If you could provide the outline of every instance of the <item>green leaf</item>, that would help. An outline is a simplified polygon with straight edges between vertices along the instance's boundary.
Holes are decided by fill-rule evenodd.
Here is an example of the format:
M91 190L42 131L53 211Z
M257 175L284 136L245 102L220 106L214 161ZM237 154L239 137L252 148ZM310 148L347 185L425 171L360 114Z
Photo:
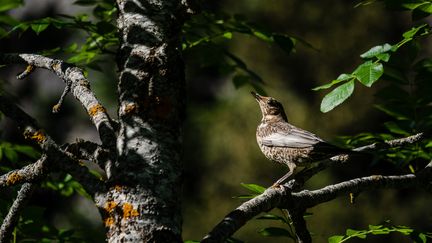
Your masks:
M224 34L223 32L223 37L227 39L232 39L232 34L233 36L232 32L225 32Z
M368 226L369 230L377 230L383 227L382 225L370 225Z
M272 214L265 214L261 216L256 218L256 219L263 220L274 220L281 221L286 223L286 219L278 215Z
M410 39L414 37L417 33L419 31L427 26L428 26L428 24L425 24L421 25L417 27L413 27L411 30L407 31L403 34L403 37L406 39Z
M403 135L405 136L409 136L410 134L410 133L402 129L399 125L394 122L390 121L391 122L385 122L384 124L387 129L391 132L397 134Z
M252 32L254 36L258 37L258 38L267 42L272 42L271 36L270 38L267 34L266 34L262 32L258 31L257 32L256 30Z
M329 83L313 88L312 90L316 91L318 90L327 89L333 86L334 85L346 80L353 78L354 76L350 74L340 74L338 78Z
M49 23L44 23L40 22L42 23L32 23L31 25L31 29L37 34L38 34L46 29L49 25Z
M0 6L0 12L2 12L7 11L11 9L17 8L23 5L23 0L2 0Z
M24 154L31 158L35 159L40 157L40 152L33 148L33 147L25 145L15 145L14 147L15 151L19 152L20 153Z
M278 34L274 34L272 37L275 43L283 50L288 53L289 53L293 50L294 46L294 42L293 41L290 37L283 35Z
M291 235L289 231L283 228L275 227L269 227L260 230L259 233L260 234L264 236L269 236L278 237L282 236L283 237L291 237Z
M333 109L337 106L344 102L347 98L351 96L354 90L354 81L352 80L350 81L345 83L336 88L325 96L322 101L321 104L320 110L324 113L331 111Z
M344 237L345 236L339 235L334 235L336 236L332 236L328 238L328 243L338 243L342 241Z
M385 44L373 47L371 49L364 53L360 55L360 57L365 58L371 58L375 57L380 54L388 52L392 50L392 45L385 43Z
M382 75L384 73L384 69L382 64L380 63L376 63L368 61L369 62L364 63L357 68L353 73L354 76L363 84L368 87L371 87L373 83L377 81Z
M4 147L4 154L9 161L13 163L17 162L18 160L18 154L10 147Z
M242 186L247 189L251 191L259 194L263 193L266 189L266 188L256 184L251 184L241 183L241 187Z
M351 229L347 229L346 231L346 235L349 236L355 235L359 233L359 231Z
M382 61L384 62L388 62L390 58L390 54L388 53L380 53L382 54L377 54L376 57L377 59Z

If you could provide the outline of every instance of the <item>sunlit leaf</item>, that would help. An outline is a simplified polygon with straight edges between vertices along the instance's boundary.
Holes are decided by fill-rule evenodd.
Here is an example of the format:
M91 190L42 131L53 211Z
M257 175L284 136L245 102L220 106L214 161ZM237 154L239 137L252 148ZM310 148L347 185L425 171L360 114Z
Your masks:
M263 193L266 189L266 188L256 184L251 184L241 183L241 187L242 186L247 189L251 191L259 194Z
M344 84L343 84L336 88L325 96L322 101L321 104L320 110L324 113L331 111L333 109L337 106L344 102L347 98L351 96L354 90L354 81L352 80Z
M384 69L382 64L381 63L367 62L359 66L353 73L354 76L363 84L368 87L371 87L373 83L374 83L381 77L384 72Z

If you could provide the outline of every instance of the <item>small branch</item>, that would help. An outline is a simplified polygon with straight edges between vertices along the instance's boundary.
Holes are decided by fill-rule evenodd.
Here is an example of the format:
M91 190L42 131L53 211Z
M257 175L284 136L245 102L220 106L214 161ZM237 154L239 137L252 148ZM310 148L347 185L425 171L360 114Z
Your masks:
M67 83L63 92L57 104L52 107L52 112L54 113L58 113L60 110L60 108L64 101L65 96L69 93L71 88L71 84L69 83Z
M114 148L112 151L116 151L115 148L116 135L107 112L97 99L91 90L89 81L84 75L82 70L72 65L66 63L61 60L55 59L33 54L0 54L0 64L25 64L29 65L27 69L17 77L19 78L23 78L29 75L35 67L47 69L54 73L65 82L66 87L58 104L53 107L54 112L61 108L60 106L64 97L70 90L74 96L83 106L86 110L99 133L101 141L105 147Z
M396 139L385 141L381 143L375 143L353 149L353 151L367 151L379 149L394 147L401 146L407 144L412 144L416 142L417 142L423 138L423 133L419 133L408 137L397 139Z
M339 196L346 195L350 193L358 193L367 190L383 188L407 188L412 187L421 188L425 188L425 183L413 174L405 174L407 175L391 176L386 176L376 175L354 179L325 187L321 189L312 191L304 190L297 193L292 193L293 200L299 205L309 208L334 199Z
M0 231L0 242L8 242L15 227L18 222L19 218L19 214L31 196L31 195L35 188L35 184L30 183L26 183L22 185L22 186L14 202L4 220L1 226Z
M11 186L25 182L27 183L30 182L34 182L38 180L45 174L46 170L46 156L42 156L42 158L35 162L24 167L23 168L11 171L6 174L0 176L0 188L6 187L7 186Z
M14 104L13 102L1 95L0 96L0 111L5 115L17 122L20 129L24 131L24 137L38 144L46 154L48 161L48 169L56 169L68 172L77 180L81 183L86 190L91 194L104 189L103 182L89 173L87 168L85 166L81 166L73 157L66 153L56 144L54 140L38 127L34 119Z
M310 234L307 228L305 219L304 218L305 209L304 208L298 209L289 209L288 211L294 227L297 238L297 242L302 243L308 243L312 242L312 239Z
M303 218L303 213L305 209L312 207L318 204L332 200L338 196L345 195L349 193L357 193L366 190L380 188L393 188L420 187L428 190L432 190L431 180L432 170L432 162L417 176L412 174L396 176L372 176L354 179L313 191L304 190L300 192L291 192L301 187L311 176L332 165L339 163L344 163L350 159L351 155L338 155L320 163L315 167L305 171L300 172L296 177L277 189L269 188L260 195L243 203L236 209L230 213L219 223L204 237L202 242L223 242L248 221L257 215L262 212L268 211L276 207L285 208L289 211L293 221L299 242L310 242L310 236ZM420 133L409 137L384 142L384 146L391 147L418 142L424 134ZM381 148L382 144L374 144L363 146L354 151L363 151Z
M206 243L219 242L223 242L230 236L240 228L248 221L257 215L262 212L268 211L279 205L282 199L289 191L289 188L282 187L278 189L272 188L268 188L265 192L258 196L245 202L236 209L227 215L219 224L214 227L212 231L205 236L202 241Z

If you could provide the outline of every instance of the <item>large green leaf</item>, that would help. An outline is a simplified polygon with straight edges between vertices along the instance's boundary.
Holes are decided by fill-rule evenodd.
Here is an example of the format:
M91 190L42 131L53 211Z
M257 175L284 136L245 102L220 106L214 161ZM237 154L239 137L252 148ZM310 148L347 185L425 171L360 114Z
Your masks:
M344 84L343 84L336 88L325 96L322 101L321 105L320 110L325 113L328 112L333 109L337 106L344 102L347 98L351 96L354 90L354 81L352 80Z
M382 64L380 63L369 62L371 61L364 63L357 68L353 73L354 76L363 84L368 87L371 87L373 83L377 81L382 75L384 73L384 69Z

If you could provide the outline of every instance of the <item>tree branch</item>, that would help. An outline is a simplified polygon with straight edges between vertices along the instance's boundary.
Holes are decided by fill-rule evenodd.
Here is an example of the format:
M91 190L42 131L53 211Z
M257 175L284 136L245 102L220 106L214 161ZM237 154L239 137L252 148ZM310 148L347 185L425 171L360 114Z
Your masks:
M333 164L346 162L351 157L348 155L339 155L327 160L316 167L299 174L292 180L286 183L282 187L276 188L268 188L260 195L243 203L236 209L230 213L219 223L203 238L202 242L223 242L252 218L262 212L268 211L276 207L286 208L289 212L296 231L298 242L310 242L311 238L303 218L303 214L306 208L309 208L321 203L329 201L337 197L351 192L356 193L370 189L383 188L421 187L430 190L431 188L432 162L422 171L417 176L413 174L394 176L384 176L378 175L354 179L325 187L321 189L313 191L304 190L300 192L293 192L293 190L302 186L306 180L316 173ZM409 137L387 141L382 144L376 143L358 148L356 151L363 151L376 149L382 146L392 147L414 143L420 140L423 134L421 133Z
M45 173L46 171L46 156L42 156L39 160L20 169L14 170L11 171L6 174L0 176L0 188L11 186L25 182L27 183L29 182L33 182L40 179Z
M99 133L101 141L105 147L114 148L112 151L116 151L115 148L116 135L107 112L94 95L90 88L90 84L88 80L81 69L57 59L54 59L34 54L0 54L0 64L27 64L28 66L25 71L16 77L20 79L27 76L36 68L43 68L49 70L54 73L65 82L66 87L58 104L53 107L53 111L58 111L65 94L70 90L74 96L83 106L86 110Z
M13 102L1 95L0 96L0 111L7 116L17 122L20 129L24 131L24 137L38 144L46 154L48 161L48 169L56 169L68 172L83 185L84 188L91 194L104 189L103 183L97 178L90 174L85 166L81 166L71 155L66 153L57 145L53 139L48 136L45 132L38 127L34 119L14 104Z
M19 214L22 209L25 205L26 203L29 199L36 186L32 183L26 183L24 184L23 184L14 202L4 220L1 226L0 231L0 242L8 242L11 236L13 230L18 222L19 218Z

